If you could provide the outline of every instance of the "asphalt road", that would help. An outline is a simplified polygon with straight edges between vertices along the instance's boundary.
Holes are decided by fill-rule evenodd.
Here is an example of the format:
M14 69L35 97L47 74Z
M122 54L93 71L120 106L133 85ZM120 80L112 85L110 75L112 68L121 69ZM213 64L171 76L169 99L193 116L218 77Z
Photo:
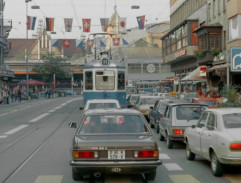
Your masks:
M77 122L80 117L79 105L80 107L83 99L79 96L67 97L52 99L45 99L32 101L10 106L0 107L0 183L73 183L71 168L69 165L71 140L75 131L76 130L68 127L69 122ZM187 161L185 155L185 145L181 143L175 145L174 149L168 150L164 142L159 142L161 151L160 155L163 161L163 165L158 168L156 179L149 182L158 183L224 183L240 183L241 177L241 167L227 168L225 174L220 179L212 175L209 162L201 158L197 157L195 161ZM91 182L102 183L146 183L142 175L107 175L101 179L91 179ZM80 182L86 183L90 182L87 178Z

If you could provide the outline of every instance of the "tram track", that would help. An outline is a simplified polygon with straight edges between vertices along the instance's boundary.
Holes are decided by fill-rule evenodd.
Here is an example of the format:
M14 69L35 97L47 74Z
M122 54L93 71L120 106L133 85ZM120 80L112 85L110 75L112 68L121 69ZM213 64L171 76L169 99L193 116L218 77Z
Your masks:
M60 128L70 117L72 113L73 113L77 110L79 110L78 106L80 105L78 103L71 107L71 109L75 108L73 109L75 110L68 110L69 114L60 124L58 124L56 128L45 138L42 141L24 160L20 163L5 177L1 183L6 183L12 177L32 158L45 144ZM30 135L34 132L38 130L40 128L38 125L37 127L33 129L26 134L21 137L15 141L3 148L0 152L0 154L9 149L16 144L24 140L24 138L25 138ZM59 114L57 113L55 114L53 114L52 117L53 117Z

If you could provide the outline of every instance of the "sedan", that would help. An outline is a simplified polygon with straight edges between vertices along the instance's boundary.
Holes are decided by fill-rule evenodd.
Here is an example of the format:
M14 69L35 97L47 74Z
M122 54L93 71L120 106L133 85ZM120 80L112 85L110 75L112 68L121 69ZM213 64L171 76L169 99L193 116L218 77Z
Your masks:
M156 175L156 170L158 166L162 164L161 160L159 158L159 149L154 136L147 122L141 113L132 109L97 109L95 110L88 110L84 112L84 115L80 123L70 123L70 127L74 127L77 128L74 136L72 145L70 149L71 151L71 157L70 164L72 167L72 176L74 180L79 180L86 176L93 175L97 177L101 176L103 174L127 174L144 173L146 180L154 180Z
M208 109L203 113L198 122L197 125L192 126L191 128L187 128L185 132L186 152L186 156L188 160L194 160L196 155L198 155L210 161L211 161L211 167L212 173L216 176L221 176L224 172L224 165L241 165L241 108L220 108L218 109Z

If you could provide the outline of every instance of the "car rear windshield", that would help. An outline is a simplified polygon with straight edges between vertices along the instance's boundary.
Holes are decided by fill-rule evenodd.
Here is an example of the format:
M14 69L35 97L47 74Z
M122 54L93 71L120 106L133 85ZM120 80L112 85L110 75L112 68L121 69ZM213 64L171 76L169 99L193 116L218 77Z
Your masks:
M138 134L148 134L150 133L147 127L144 122L143 118L141 116L137 115L91 115L86 117L83 121L79 131L79 134L104 134L108 133L115 134L131 134L129 133Z
M240 121L241 117L241 113L234 113L230 114L224 114L223 117L224 124L225 128L241 128L241 119Z
M117 107L116 103L90 103L88 109L96 109L111 108L117 108Z
M200 116L205 109L205 107L203 106L177 106L176 109L176 116L177 120L187 120L187 121L199 119Z

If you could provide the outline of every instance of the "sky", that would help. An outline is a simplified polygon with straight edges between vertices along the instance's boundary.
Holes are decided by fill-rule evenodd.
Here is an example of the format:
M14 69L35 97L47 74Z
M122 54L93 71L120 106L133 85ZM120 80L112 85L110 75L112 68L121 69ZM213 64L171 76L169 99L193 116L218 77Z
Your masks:
M55 23L54 30L57 34L51 34L51 39L81 39L81 37L89 35L87 33L83 33L82 24L82 18L91 18L91 33L102 32L100 22L100 18L110 18L114 11L114 7L116 3L118 13L120 17L127 17L126 27L127 29L139 26L138 25L136 17L145 15L146 20L145 24L153 24L168 21L170 16L169 0L33 0L28 3L28 16L37 16L37 20L34 31L28 31L28 37L31 38L37 34L38 22L40 20L42 20L45 26L45 18L55 18ZM12 20L12 25L13 27L10 33L8 38L26 38L26 5L25 0L5 0L4 19L8 19ZM73 25L72 32L65 32L64 25L64 18L73 18ZM130 6L137 5L141 8L137 9L132 9ZM39 5L40 9L32 9L31 7L35 5Z

